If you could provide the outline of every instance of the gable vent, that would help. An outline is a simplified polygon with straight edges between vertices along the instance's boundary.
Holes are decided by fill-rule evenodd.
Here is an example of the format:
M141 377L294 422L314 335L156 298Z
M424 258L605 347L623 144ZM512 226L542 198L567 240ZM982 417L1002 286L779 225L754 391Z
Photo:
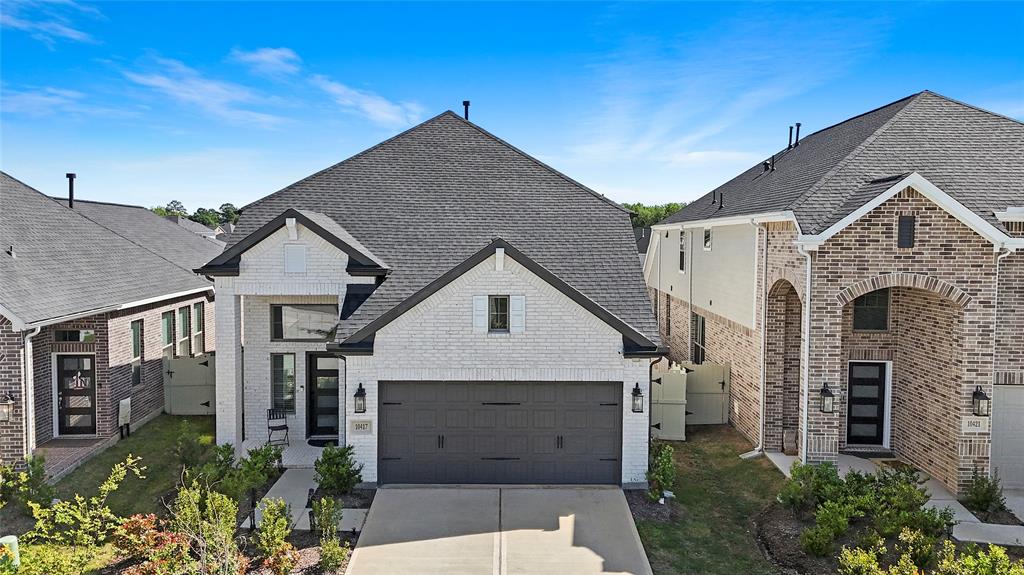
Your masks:
M912 215L900 215L898 221L897 248L913 248L915 240L915 230L916 218Z

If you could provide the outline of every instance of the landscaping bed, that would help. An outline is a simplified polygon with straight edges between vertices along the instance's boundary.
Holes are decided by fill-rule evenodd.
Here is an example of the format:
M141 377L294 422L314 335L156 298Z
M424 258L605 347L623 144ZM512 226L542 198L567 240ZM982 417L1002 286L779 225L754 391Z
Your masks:
M375 497L376 489L353 489L351 492L340 495L334 495L334 497L339 503L341 508L346 509L369 509ZM312 495L307 501L306 508L311 508L312 502L332 495L322 488L316 488Z
M680 508L672 499L668 499L664 503L660 503L656 500L652 501L646 490L625 490L624 494L635 522L641 521L668 522L676 518Z

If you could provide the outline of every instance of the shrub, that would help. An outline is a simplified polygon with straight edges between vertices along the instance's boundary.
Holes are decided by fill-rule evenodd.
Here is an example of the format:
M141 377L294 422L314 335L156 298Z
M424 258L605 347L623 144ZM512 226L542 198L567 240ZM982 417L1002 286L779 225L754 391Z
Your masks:
M972 479L966 490L961 502L972 511L984 513L1004 511L1007 509L1000 481L997 474L990 477L979 474L977 466L972 472Z
M290 507L281 499L265 499L262 503L262 515L256 531L255 544L260 556L266 559L272 555L283 546L291 530L290 519Z
M358 483L362 481L361 472L363 466L355 463L353 455L354 448L350 445L343 447L336 447L328 444L323 450L320 457L314 462L315 478L318 486L329 493L339 495L351 492Z
M342 517L342 511L336 500L331 497L324 497L312 503L312 517L315 528L319 530L322 539L326 539L332 537L337 534L338 525Z
M26 469L22 471L15 471L13 467L0 465L0 509L8 502L16 502L24 511L31 512L30 501L46 506L50 505L55 495L55 488L46 482L45 459L41 456L26 458Z
M94 548L51 545L28 545L21 548L21 565L17 571L17 575L81 575L86 569L96 552Z
M181 421L178 428L174 451L176 457L180 465L185 468L194 468L199 464L204 453L205 449L200 440L200 436L198 432L194 430L188 419Z
M974 548L970 548L958 555L954 544L947 540L943 544L936 567L930 573L934 575L1024 575L1024 561L1011 562L1002 547L990 545L987 552ZM921 575L925 571L915 564L911 553L902 548L895 563L886 568L881 566L879 556L885 554L885 548L880 546L857 549L844 548L839 556L839 575ZM906 538L915 539L916 535L910 535Z
M809 511L814 509L822 502L836 498L843 492L844 484L835 465L831 463L825 463L817 465L805 465L796 460L791 467L791 478L786 482L777 499L786 506L798 511Z
M250 449L242 459L236 461L233 445L228 444L215 447L210 461L186 473L185 483L197 482L208 486L212 489L229 497L238 502L242 501L251 490L263 487L277 472L277 463L283 450L280 446L266 446Z
M181 536L198 559L199 568L202 573L214 575L236 575L245 571L249 562L239 551L234 535L238 509L237 503L227 496L193 482L179 491L177 499L171 508L171 529Z
M648 497L653 501L659 500L663 495L663 491L670 491L674 488L676 476L676 470L673 458L674 450L671 445L661 442L653 442L651 449L651 469L646 473L649 486Z
M342 545L336 536L322 540L319 566L324 573L333 573L337 571L348 558L351 551L348 541Z
M137 514L126 519L120 526L115 529L113 536L113 544L124 557L139 559L147 557L150 549L155 546L158 531L157 526L157 517L153 514L143 515Z
M6 546L0 545L0 575L13 575L17 572L14 563L14 553Z

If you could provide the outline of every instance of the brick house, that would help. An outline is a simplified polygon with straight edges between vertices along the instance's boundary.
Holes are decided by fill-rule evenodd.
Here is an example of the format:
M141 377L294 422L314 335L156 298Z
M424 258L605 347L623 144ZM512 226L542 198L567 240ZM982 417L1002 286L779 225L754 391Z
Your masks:
M214 350L213 284L190 269L221 252L220 246L158 216L143 207L74 200L69 208L68 198L50 198L4 173L0 174L0 293L0 400L10 414L0 420L0 464L21 463L30 455L44 455L50 477L59 477L118 439L121 400L130 399L132 424L137 427L161 412L164 404L162 357L202 354Z
M218 296L217 441L242 447L267 441L269 409L279 410L289 429L285 466L310 466L326 441L353 445L368 483L644 483L647 466L649 411L646 407L651 358L664 354L637 258L628 211L530 157L454 113L446 112L370 149L245 207L225 252L198 271L215 278Z
M731 366L730 422L762 451L791 451L808 463L835 460L840 452L891 454L922 469L957 493L975 472L997 472L1007 487L1024 488L1024 241L1024 124L929 92L921 92L801 138L798 131L785 148L656 225L644 272L672 361L704 360Z

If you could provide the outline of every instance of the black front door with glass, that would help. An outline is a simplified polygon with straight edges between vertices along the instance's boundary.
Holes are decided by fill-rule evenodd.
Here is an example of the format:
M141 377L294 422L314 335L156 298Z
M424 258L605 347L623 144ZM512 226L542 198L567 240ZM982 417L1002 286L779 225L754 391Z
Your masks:
M886 364L878 362L856 362L849 365L849 398L847 438L847 444L862 445L882 445L884 440L884 431L886 424Z
M339 433L339 359L333 356L313 354L308 356L308 383L307 436L326 436L337 437Z
M93 355L57 355L58 431L59 435L92 435L96 433L96 398L95 361Z

